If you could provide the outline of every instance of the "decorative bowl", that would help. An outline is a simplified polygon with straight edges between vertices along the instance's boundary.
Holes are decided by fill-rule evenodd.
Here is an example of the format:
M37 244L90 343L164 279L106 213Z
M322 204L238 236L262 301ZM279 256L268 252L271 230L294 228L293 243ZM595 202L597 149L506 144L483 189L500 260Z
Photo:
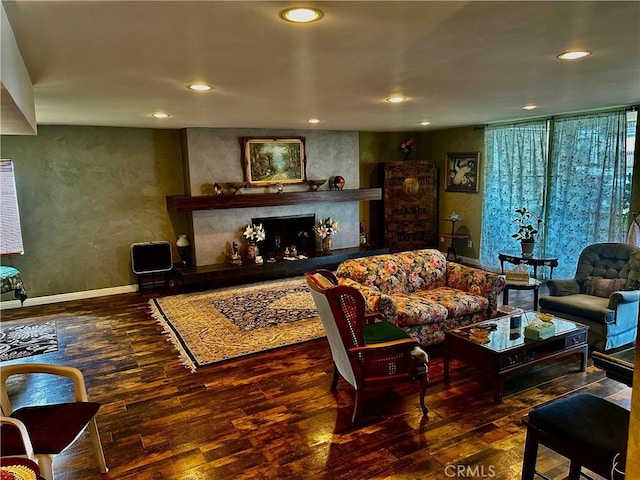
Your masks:
M230 182L226 184L227 187L233 189L233 194L238 195L236 194L240 194L243 192L241 190L247 186L246 182Z
M306 181L310 186L310 191L316 191L320 189L319 187L324 184L328 180L326 179L310 179Z

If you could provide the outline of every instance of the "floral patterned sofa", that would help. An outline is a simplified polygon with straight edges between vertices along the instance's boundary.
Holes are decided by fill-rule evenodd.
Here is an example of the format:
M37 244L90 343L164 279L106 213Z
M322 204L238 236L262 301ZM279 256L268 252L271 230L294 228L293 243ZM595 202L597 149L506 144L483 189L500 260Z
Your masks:
M339 265L336 275L340 284L353 286L362 292L369 310L379 312L389 321L401 327L424 346L443 342L445 330L480 321L493 316L497 311L497 298L504 288L505 281L503 276L448 261L440 251L434 248L347 260Z

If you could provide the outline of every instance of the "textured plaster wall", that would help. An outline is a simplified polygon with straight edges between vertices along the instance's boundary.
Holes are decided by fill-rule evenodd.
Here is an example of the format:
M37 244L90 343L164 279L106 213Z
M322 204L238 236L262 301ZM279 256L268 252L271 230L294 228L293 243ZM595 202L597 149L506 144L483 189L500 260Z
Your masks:
M184 144L188 175L188 187L193 195L200 195L202 183L221 183L243 181L240 137L264 136L275 137L306 136L307 178L316 179L342 175L346 180L346 188L360 188L358 162L358 133L347 131L313 131L305 130L293 131L229 129L190 128L185 131ZM242 234L243 227L250 222L252 217L260 217L305 214L315 214L317 219L330 216L340 222L340 232L334 237L333 248L344 248L357 246L359 241L359 223L358 202L323 204L317 203L289 206L197 211L193 213L193 240L196 265L203 265L223 262L233 240L238 240L241 246L245 244ZM246 188L244 194L275 192L275 188ZM305 185L285 185L285 191L303 191L309 188ZM320 188L328 188L327 183Z
M479 255L482 215L482 194L484 187L483 180L484 130L471 127L459 128L422 133L418 138L419 145L424 145L424 154L439 167L439 232L446 233L451 233L451 223L443 220L454 212L461 216L462 220L456 224L456 233L463 233L469 235L472 242L472 247L468 248L466 240L458 240L456 244L457 253L464 257L477 259ZM445 192L446 154L452 152L480 152L478 193ZM445 242L439 242L439 249L445 252L451 241L445 238Z
M21 271L29 296L34 297L127 285L137 282L130 265L130 244L138 242L165 240L175 243L176 236L165 205L165 195L184 193L179 131L143 129L67 126L39 126L37 136L5 136L1 137L2 157L14 159L25 254L2 259L2 265L12 264Z

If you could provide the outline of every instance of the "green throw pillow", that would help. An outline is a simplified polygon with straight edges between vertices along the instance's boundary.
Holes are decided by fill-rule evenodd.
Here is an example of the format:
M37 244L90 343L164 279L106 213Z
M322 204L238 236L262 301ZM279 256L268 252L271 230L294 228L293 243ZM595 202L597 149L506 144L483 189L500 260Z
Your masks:
M364 339L366 344L370 344L379 343L403 339L410 338L410 337L405 331L389 322L385 321L373 323L374 324L365 325L364 330Z

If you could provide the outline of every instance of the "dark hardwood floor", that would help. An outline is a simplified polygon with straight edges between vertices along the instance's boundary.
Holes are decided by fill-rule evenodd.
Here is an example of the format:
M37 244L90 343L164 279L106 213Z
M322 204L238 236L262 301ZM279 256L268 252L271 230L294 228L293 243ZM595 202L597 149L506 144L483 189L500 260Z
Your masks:
M532 407L577 391L588 391L629 408L631 389L608 378L590 362L586 372L579 372L577 356L513 376L506 382L504 403L492 404L492 390L487 379L478 371L454 359L449 383L443 380L443 351L432 348L427 399L431 414L423 420L419 406L417 382L371 392L366 402L367 423L356 427L350 423L354 392L342 379L335 394L329 390L333 365L326 340L319 340L200 369L194 374L181 365L178 355L148 311L147 300L167 292L128 294L2 311L2 325L56 319L60 350L20 361L71 364L84 372L90 398L103 404L97 419L110 473L101 476L92 454L88 432L54 462L57 480L203 480L247 478L268 479L421 479L488 478L510 480L520 478L525 431L520 420ZM44 377L28 385L21 378L9 384L16 405L34 399L53 402L69 389L56 387ZM537 467L553 480L566 477L568 462L542 446ZM530 307L531 292L511 292L511 304ZM35 395L25 395L25 386L35 387Z

